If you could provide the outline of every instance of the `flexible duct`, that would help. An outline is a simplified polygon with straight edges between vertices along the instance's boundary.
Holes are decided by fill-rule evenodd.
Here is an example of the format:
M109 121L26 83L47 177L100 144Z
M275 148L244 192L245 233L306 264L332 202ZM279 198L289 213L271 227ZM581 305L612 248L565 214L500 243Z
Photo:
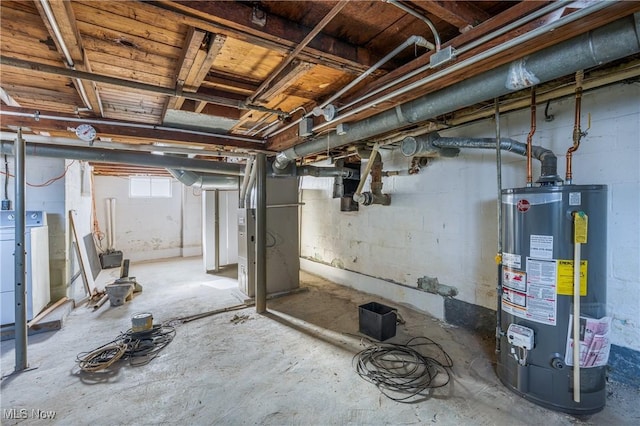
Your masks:
M403 140L401 147L402 153L408 157L425 153L436 153L440 149L456 149L465 148L488 149L496 149L496 138L474 138L440 137L436 132L431 134L417 137L408 137ZM538 181L540 183L550 183L561 182L562 180L557 173L557 159L554 153L550 150L543 147L532 145L531 150L532 156L541 162L541 175ZM523 143L507 138L501 138L500 143L500 150L512 152L527 157L527 144Z
M179 156L165 155L156 155L147 153L84 147L68 147L55 145L27 143L26 150L27 155L80 160L87 161L126 164L188 170L201 172L235 176L241 176L244 168L241 164L202 160ZM0 141L0 153L13 155L14 141Z
M170 174L184 185L205 190L231 190L229 191L239 190L240 184L239 177L232 176L210 175L205 175L188 170L178 169L167 169Z
M277 155L274 167L282 170L293 160L322 151L346 145L431 119L458 109L529 87L534 84L539 84L585 69L596 66L640 52L640 12L594 30L532 54L526 57L483 73L441 90L426 95L363 120L349 123L349 129L346 134L339 135L334 131L281 152Z

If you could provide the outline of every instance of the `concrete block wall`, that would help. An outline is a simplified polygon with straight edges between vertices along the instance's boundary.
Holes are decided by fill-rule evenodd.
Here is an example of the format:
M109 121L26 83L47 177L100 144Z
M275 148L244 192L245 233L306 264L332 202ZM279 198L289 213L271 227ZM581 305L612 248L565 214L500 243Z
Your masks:
M95 197L99 223L104 233L107 229L106 212L106 198L116 198L116 244L115 249L123 251L124 258L134 261L142 261L176 257L184 255L197 255L201 253L200 233L201 225L201 210L199 192L186 187L172 178L172 198L129 198L129 178L123 177L95 176ZM103 247L106 249L106 240Z
M319 263L377 278L386 286L401 285L404 289L415 288L420 277L436 277L441 284L453 286L458 290L457 300L495 310L497 272L494 260L497 249L497 200L495 151L464 150L459 157L437 159L417 175L383 178L383 191L391 194L392 206L361 206L359 212L340 213L339 199L331 199L331 181L326 181L323 189L303 190L301 221L301 257ZM640 168L640 84L616 85L585 93L583 100L583 130L588 127L588 115L591 114L591 127L574 157L574 184L605 184L609 187L607 264L608 314L613 317L613 344L640 352L640 224ZM538 105L537 131L533 143L552 149L558 157L559 175L565 176L565 152L572 142L574 103L572 97L550 103L549 112L556 117L551 123L544 120L544 105ZM526 163L524 157L503 152L503 188L524 187L526 182ZM501 115L501 135L525 142L530 123L528 110ZM444 136L495 137L495 123L489 119L439 133ZM406 170L410 162L397 150L383 152L384 170ZM416 307L428 311L426 302L415 302ZM539 164L534 160L534 179L539 175ZM443 297L431 294L430 299Z

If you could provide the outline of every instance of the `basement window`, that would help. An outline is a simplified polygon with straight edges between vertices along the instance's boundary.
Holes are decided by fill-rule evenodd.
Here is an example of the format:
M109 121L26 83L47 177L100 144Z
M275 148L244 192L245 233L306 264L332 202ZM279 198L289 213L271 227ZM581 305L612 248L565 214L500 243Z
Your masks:
M149 177L131 176L129 179L129 194L130 198L172 198L172 189L171 178L165 177Z

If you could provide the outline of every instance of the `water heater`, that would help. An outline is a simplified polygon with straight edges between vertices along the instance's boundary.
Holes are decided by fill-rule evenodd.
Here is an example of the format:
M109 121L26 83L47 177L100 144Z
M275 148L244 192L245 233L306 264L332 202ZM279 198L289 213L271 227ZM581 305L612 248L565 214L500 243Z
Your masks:
M501 275L502 296L499 317L500 351L497 370L499 378L508 388L527 399L542 406L571 414L586 415L599 411L604 407L606 398L605 383L606 363L608 359L610 319L606 317L606 230L607 188L603 185L568 185L507 189L502 191L502 214L503 249ZM572 328L576 218L588 218L587 241L580 249L580 337L579 402L575 402Z

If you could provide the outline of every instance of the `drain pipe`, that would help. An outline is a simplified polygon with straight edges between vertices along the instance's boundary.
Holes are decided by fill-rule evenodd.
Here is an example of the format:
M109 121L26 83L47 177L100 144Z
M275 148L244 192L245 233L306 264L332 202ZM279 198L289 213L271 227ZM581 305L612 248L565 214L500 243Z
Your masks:
M249 184L249 180L252 172L253 172L252 168L253 164L253 157L249 157L246 162L245 171L243 178L239 195L239 208L245 208L245 198Z
M143 166L162 167L233 176L240 176L243 172L243 168L240 164L217 161L210 161L179 156L167 155L156 155L148 153L85 147L69 147L57 145L26 143L26 155L80 160L97 162L127 164L133 164ZM2 140L0 144L0 153L13 155L14 142Z
M640 52L640 13L636 13L596 29L534 53L526 57L498 67L443 89L428 94L363 120L351 122L346 133L340 135L333 131L326 134L283 151L277 155L274 167L284 169L292 160L319 152L357 142L425 121L452 111L558 78L579 70L600 65ZM457 64L427 78L434 79L451 72ZM592 7L601 7L603 3L597 3ZM425 80L416 83L423 84Z
M531 89L531 107L530 111L531 125L530 130L527 137L527 151L526 155L527 159L527 174L526 187L532 187L532 139L534 134L536 130L536 89L534 85Z
M580 140L583 135L581 131L581 104L582 92L583 70L576 72L575 78L576 82L575 95L575 111L573 137L573 145L567 150L566 157L566 184L572 184L572 154L577 151L580 145Z
M427 152L433 152L440 148L456 149L465 148L488 149L496 149L496 138L473 138L451 137L440 137L436 132L422 136L405 138L402 143L401 149L404 156L409 157ZM541 175L537 182L543 184L554 184L563 180L557 175L557 159L555 155L551 150L535 145L531 147L532 156L541 162ZM500 149L524 156L526 156L528 149L526 144L507 138L501 138L500 143Z
M15 178L15 238L14 257L15 267L14 271L15 309L15 372L23 371L28 368L27 357L28 338L27 321L27 302L26 298L27 288L26 261L26 243L25 238L26 224L25 220L26 212L26 203L25 199L26 189L26 169L25 164L26 144L22 136L22 129L19 127L15 144L16 151L14 168Z
M205 190L225 190L234 191L239 189L239 177L233 176L211 175L205 175L191 171L182 169L166 169L170 174L184 185Z
M383 194L382 192L383 182L382 184L383 164L379 151L380 144L376 144L372 150L363 174L366 178L367 174L371 174L370 192L362 192L363 187L366 179L361 179L359 184L353 196L353 200L358 203L367 206L374 204L389 206L391 202L390 194ZM363 151L358 151L360 155Z

